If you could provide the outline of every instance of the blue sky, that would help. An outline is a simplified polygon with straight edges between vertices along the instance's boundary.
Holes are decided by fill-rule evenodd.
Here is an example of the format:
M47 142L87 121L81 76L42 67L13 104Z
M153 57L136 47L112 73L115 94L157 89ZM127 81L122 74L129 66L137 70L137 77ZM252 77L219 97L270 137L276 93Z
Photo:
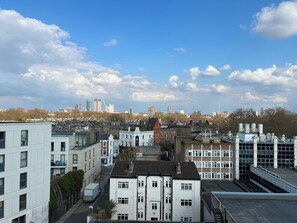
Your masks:
M231 112L240 107L256 109L280 106L296 112L297 74L297 1L239 1L235 0L217 1L136 0L78 1L28 1L5 0L0 2L0 108L4 109L13 107L42 108L49 110L72 107L80 102L84 109L86 99L103 98L106 104L114 104L116 111L126 111L133 105L135 112L146 112L148 106L153 105L159 111L166 111L169 105L173 111L185 110L188 115L196 110L206 113L221 111Z

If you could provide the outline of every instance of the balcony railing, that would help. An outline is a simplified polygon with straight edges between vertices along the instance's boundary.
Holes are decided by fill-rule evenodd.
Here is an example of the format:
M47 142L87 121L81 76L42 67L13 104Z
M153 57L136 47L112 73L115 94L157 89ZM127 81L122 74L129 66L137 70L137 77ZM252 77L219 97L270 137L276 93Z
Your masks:
M56 162L51 162L51 167L61 167L62 165L64 168L67 164L67 162L65 161L54 161Z

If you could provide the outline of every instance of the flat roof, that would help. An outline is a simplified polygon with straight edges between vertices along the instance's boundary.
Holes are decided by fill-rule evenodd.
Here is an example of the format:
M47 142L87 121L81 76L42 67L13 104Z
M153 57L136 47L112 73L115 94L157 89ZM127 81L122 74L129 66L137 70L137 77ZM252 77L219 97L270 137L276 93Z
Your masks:
M218 196L221 203L231 215L237 222L286 222L296 222L297 216L296 208L297 204L296 196L292 196L292 198L283 194L274 194L266 196L262 194L262 196L257 193L250 193L255 195L250 195L248 192L244 195L230 196L222 197Z
M201 183L201 190L205 192L217 191L234 192L243 192L245 191L238 186L232 181L220 180L222 181L216 180L202 180Z
M272 168L264 168L271 172L276 174L281 177L281 179L297 187L297 172L296 170L281 168L274 169Z

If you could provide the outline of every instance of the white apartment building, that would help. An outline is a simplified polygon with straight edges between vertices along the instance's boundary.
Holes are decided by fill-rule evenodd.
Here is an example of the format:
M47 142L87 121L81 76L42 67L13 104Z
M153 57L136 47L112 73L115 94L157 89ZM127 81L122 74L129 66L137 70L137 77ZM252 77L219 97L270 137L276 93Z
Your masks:
M114 149L114 142L113 137L110 133L109 137L108 135L101 135L100 137L101 155L101 162L103 166L109 166L113 165Z
M119 155L119 139L113 139L113 156L116 157Z
M201 190L201 183L199 174L193 162L182 162L150 161L117 161L112 171L110 179L110 199L117 203L116 210L111 219L125 220L174 221L200 221L200 212L201 198L200 194Z
M154 131L140 131L139 127L137 127L136 126L135 131L131 131L130 127L129 126L128 131L119 131L119 136L120 146L127 147L146 146L152 146L154 142Z
M69 150L75 147L75 135L73 134L64 135L60 134L53 134L51 140L51 175L53 176L57 176L62 175L72 170L67 164L68 158Z
M0 123L0 222L5 223L29 222L48 223L48 216L50 193L50 163L51 127L51 123Z

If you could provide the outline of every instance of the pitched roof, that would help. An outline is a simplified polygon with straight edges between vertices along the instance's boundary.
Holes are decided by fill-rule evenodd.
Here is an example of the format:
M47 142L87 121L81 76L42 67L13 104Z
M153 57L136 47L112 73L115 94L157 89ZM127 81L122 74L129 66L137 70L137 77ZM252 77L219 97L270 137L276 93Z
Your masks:
M111 178L135 178L140 175L166 176L170 176L174 179L200 180L200 176L194 163L192 162L182 162L156 161L117 161L114 166L111 174ZM129 172L129 162L132 162L133 166L133 170ZM177 166L179 162L181 173L177 173Z

